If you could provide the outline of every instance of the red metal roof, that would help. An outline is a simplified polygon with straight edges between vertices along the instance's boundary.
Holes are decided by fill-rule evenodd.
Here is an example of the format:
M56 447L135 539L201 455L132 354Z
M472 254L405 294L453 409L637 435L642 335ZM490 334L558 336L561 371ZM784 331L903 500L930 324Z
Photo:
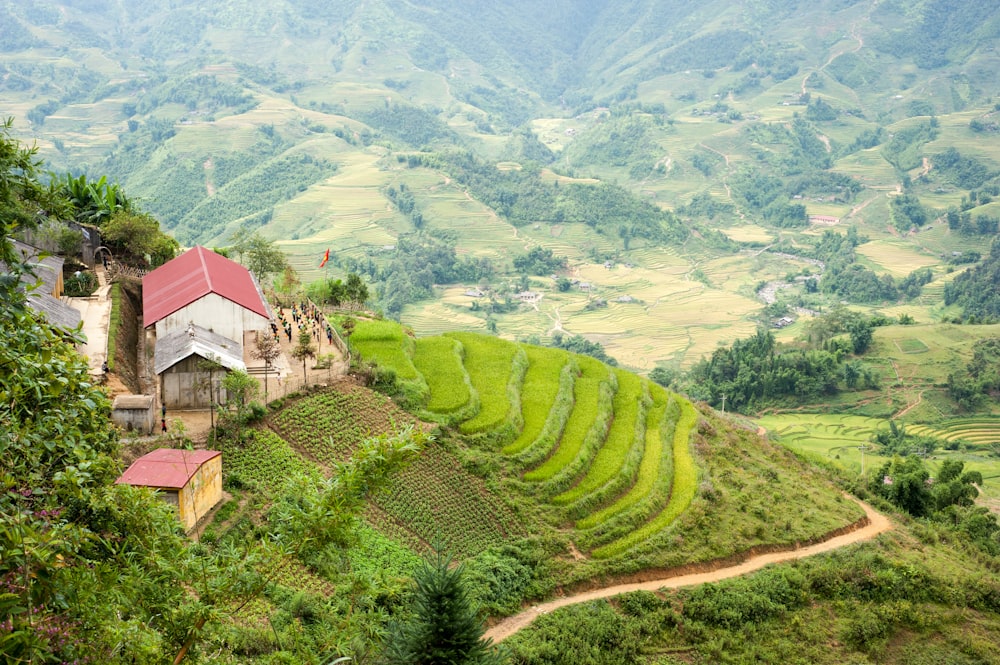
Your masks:
M188 483L201 465L217 456L221 455L221 451L207 450L187 450L162 448L153 451L139 458L116 480L116 484L122 484L169 489L181 489Z
M144 326L148 327L210 293L214 293L258 314L265 318L269 318L268 310L249 271L243 266L201 246L197 246L147 274L143 278L143 304Z

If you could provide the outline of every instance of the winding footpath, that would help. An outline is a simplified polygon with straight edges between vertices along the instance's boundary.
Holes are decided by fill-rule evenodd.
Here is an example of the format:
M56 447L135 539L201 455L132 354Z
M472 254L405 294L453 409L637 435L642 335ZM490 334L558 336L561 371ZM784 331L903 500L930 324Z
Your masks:
M504 619L487 631L484 637L500 642L531 624L537 616L548 613L565 606L606 598L634 591L653 591L697 585L742 576L761 569L769 565L804 558L868 540L891 529L892 525L888 518L859 500L854 499L865 511L867 524L862 527L811 545L752 556L741 563L704 572L679 575L643 582L615 585L560 598L534 606L518 614Z

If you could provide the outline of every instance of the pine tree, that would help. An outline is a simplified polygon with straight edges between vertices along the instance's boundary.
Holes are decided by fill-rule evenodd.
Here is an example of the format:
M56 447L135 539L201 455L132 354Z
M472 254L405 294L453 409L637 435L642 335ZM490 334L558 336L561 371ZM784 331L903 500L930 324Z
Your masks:
M424 665L498 665L504 660L491 645L491 641L482 639L484 627L466 591L463 578L464 566L451 567L451 558L438 550L416 573L411 617L407 622L394 625L390 633L384 660L389 664Z

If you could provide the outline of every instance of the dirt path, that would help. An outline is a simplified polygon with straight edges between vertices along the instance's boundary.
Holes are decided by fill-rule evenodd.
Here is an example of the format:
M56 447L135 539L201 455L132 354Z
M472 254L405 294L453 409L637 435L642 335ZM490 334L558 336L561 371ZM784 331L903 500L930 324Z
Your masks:
M892 416L891 419L895 420L900 418L904 416L908 413L914 408L918 406L922 403L925 390L922 390L918 393L916 401L910 404Z
M644 582L616 585L561 598L534 606L502 621L488 630L484 636L499 642L528 626L538 616L565 606L614 596L629 592L643 590L648 591L697 585L731 578L751 573L771 564L784 562L830 551L848 545L868 540L893 528L889 519L861 501L854 499L865 511L868 524L858 529L808 546L753 556L740 564L722 567L712 571L682 575Z

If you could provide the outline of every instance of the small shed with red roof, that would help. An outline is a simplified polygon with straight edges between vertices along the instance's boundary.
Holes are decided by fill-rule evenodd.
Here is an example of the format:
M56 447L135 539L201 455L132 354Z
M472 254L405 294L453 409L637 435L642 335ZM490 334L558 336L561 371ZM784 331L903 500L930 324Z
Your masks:
M139 458L117 479L116 483L153 488L159 491L165 501L177 507L181 523L188 532L222 499L221 452L212 450L190 450L162 448L153 451Z

